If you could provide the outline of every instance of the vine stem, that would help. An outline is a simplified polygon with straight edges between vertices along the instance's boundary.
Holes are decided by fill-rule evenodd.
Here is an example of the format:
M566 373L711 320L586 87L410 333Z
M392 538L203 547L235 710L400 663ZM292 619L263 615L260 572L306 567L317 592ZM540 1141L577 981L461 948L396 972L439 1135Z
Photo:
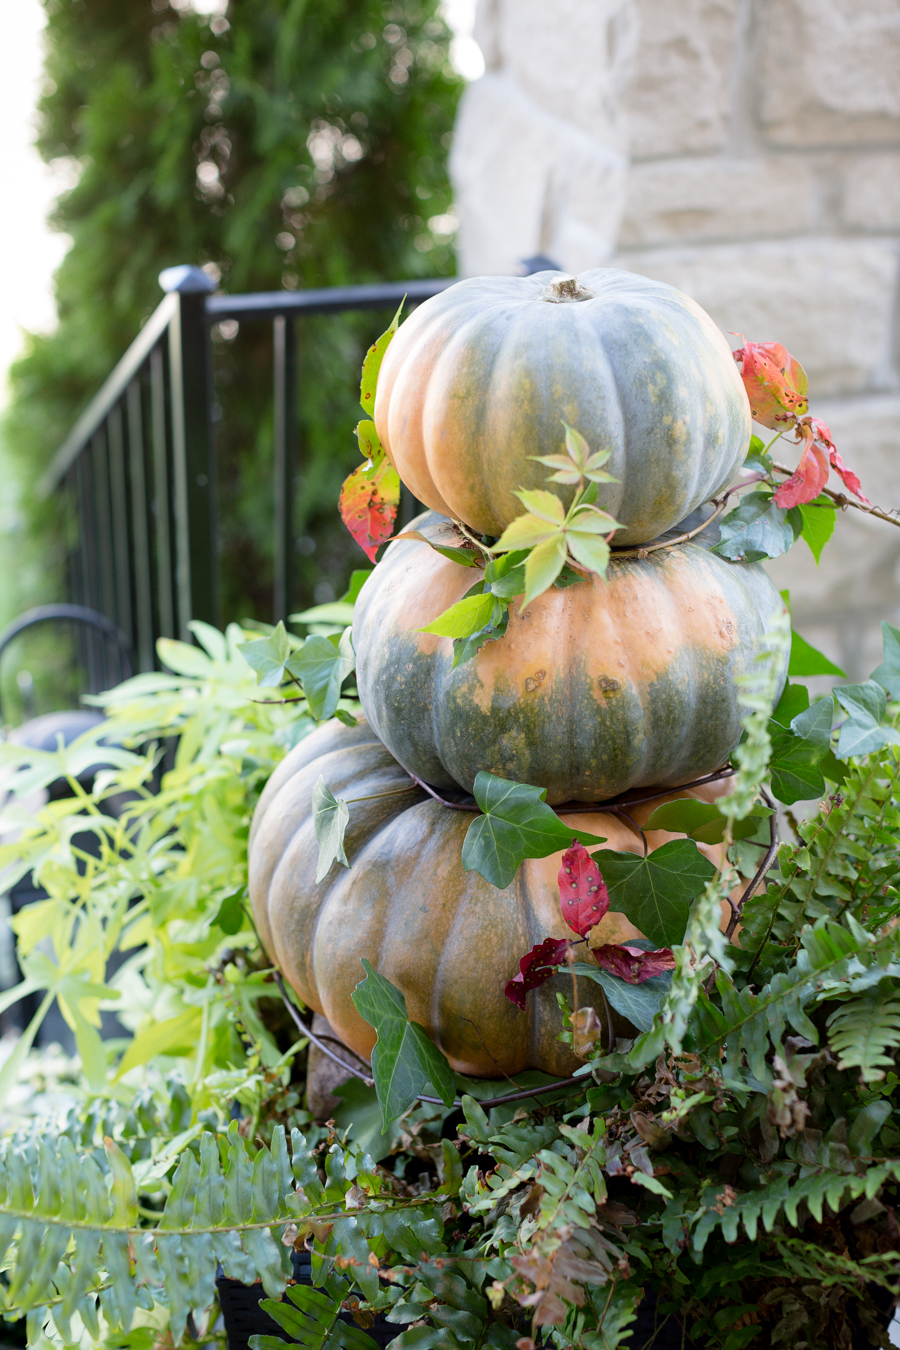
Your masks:
M274 970L273 975L290 1016L304 1037L308 1038L313 1044L348 1073L368 1086L374 1086L374 1078L363 1073L331 1050L303 1021L288 995L280 971ZM522 1100L567 1088L574 1085L585 1085L585 1075L578 1075L549 1084L485 1100L478 1102L482 1109L488 1109L501 1104ZM443 1101L436 1097L418 1094L416 1100L427 1104L444 1105ZM457 1097L453 1103L453 1108L462 1108L462 1101ZM368 1068L372 1067L358 1055L361 1064Z
M886 512L879 507L857 501L840 492L824 487L820 491L829 497L840 507L850 506L866 514L872 515L895 526L900 528L900 519L897 515ZM773 460L773 467L776 471L791 477L797 471Z
M651 553L672 548L690 540L704 531L720 517L728 505L732 492L727 492L721 499L714 499L716 508L710 516L698 527L671 540L658 541L647 545L634 548L617 550L613 545L611 548L610 561L629 558L645 558Z

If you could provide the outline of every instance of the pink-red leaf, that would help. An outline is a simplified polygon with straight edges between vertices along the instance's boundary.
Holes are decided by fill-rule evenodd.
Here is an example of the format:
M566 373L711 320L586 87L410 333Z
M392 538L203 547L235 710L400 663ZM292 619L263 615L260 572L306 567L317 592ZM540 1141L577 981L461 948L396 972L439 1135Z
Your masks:
M799 464L793 475L779 486L774 496L775 505L787 509L813 501L820 493L827 481L829 474L829 461L826 451L812 439L807 439Z
M527 992L544 984L555 972L557 966L564 960L570 944L568 940L548 938L536 946L519 961L519 972L505 987L505 996L523 1011L525 1009Z
M669 948L646 951L640 948L624 945L607 944L594 950L593 955L602 967L630 984L637 985L668 970L674 969L676 963L672 952Z
M807 376L801 365L778 343L746 344L734 353L735 360L741 365L741 375L748 398L754 420L774 430L781 424L793 422L794 418L805 413L808 408L807 392L808 386Z
M609 908L610 901L608 891L598 867L582 843L573 840L573 845L564 853L558 876L561 909L566 923L581 937L585 937L591 928L603 918Z
M340 496L340 513L345 525L370 560L374 563L378 547L390 536L397 511L400 493L400 481L397 472L385 458L378 466L364 465L351 474L343 483Z

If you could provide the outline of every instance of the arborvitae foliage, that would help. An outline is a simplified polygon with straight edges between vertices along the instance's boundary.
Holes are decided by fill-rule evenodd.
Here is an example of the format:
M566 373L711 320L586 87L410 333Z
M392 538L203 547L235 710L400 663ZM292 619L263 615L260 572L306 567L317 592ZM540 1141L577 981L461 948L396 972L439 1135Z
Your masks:
M448 66L448 33L434 0L232 0L223 16L202 16L176 0L47 0L47 83L42 103L39 146L46 160L69 159L78 181L59 201L55 222L74 239L56 279L60 324L53 336L33 338L14 370L5 441L23 476L29 524L43 567L21 602L50 598L48 574L62 562L54 511L35 504L29 491L73 422L162 297L157 280L161 268L183 262L204 263L230 292L358 283L448 272L454 266L446 237L427 223L448 213L450 198L444 164L460 81ZM244 324L235 339L216 334L224 610L269 618L271 608L271 333L268 325ZM328 576L338 589L353 560L333 507L341 479L356 461L354 381L364 343L384 326L379 315L307 323L300 331L302 450L296 497L302 574L298 602L308 601L319 577Z

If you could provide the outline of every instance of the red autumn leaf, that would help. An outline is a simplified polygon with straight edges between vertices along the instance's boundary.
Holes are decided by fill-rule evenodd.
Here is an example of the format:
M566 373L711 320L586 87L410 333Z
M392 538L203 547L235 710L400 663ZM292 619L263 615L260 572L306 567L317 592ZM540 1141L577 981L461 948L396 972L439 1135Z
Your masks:
M597 865L590 856L583 844L573 840L573 845L564 853L558 876L561 909L566 923L581 937L585 937L590 929L603 918L609 908L610 901L607 889Z
M870 504L868 499L862 492L858 477L845 466L833 443L828 426L818 418L808 416L798 420L796 427L798 441L804 446L799 465L793 476L780 486L775 495L775 501L778 506L787 508L813 501L827 482L830 464L840 476L845 486L865 503Z
M808 405L807 397L808 379L802 367L779 343L747 344L732 354L741 367L741 375L755 421L775 430L780 423L790 422L807 411Z
M555 969L564 959L569 946L569 940L548 938L536 946L519 961L519 973L505 986L505 996L522 1010L526 1009L526 992L541 986L555 973Z
M400 493L400 480L396 471L385 458L377 467L370 464L361 466L345 480L342 486L339 503L341 516L351 535L373 563L378 547L389 538L397 512Z
M829 462L827 452L811 438L806 441L799 464L793 475L779 486L774 495L774 501L777 506L788 509L812 501L819 495L829 476Z
M628 983L636 985L675 967L675 959L670 948L646 951L640 948L624 945L608 944L594 950L593 955L601 966Z

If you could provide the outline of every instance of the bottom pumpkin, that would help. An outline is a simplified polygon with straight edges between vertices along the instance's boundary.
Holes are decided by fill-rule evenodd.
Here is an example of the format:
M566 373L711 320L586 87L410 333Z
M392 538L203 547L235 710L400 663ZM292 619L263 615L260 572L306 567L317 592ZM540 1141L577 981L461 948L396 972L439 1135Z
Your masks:
M512 884L501 890L461 866L461 849L472 814L448 808L420 791L363 720L354 728L333 720L302 740L278 767L264 790L253 819L249 848L249 892L256 925L268 954L305 1004L324 1015L337 1035L354 1051L368 1059L375 1042L374 1030L357 1012L350 995L363 976L362 957L403 992L410 1018L422 1025L458 1073L495 1078L533 1068L555 1075L570 1075L580 1062L558 1038L563 1024L555 992L572 993L571 975L558 975L528 997L527 1011L521 1013L504 995L505 984L518 971L518 959L544 938L570 936L561 915L557 879L562 853L523 862ZM312 792L320 775L334 795L346 799L351 813L344 842L351 869L335 864L321 883L315 883L318 854L312 819ZM640 853L641 841L622 819L599 810L560 816L566 824L606 838L608 848ZM605 941L619 942L641 935L624 915L609 912L598 927ZM662 801L690 795L711 799L721 785L630 806L631 817L640 825ZM604 1020L601 990L592 982L580 980L579 1006L593 1005ZM678 836L662 830L646 834L651 850ZM719 848L699 846L718 866ZM618 1022L617 1034L628 1034L627 1024Z

